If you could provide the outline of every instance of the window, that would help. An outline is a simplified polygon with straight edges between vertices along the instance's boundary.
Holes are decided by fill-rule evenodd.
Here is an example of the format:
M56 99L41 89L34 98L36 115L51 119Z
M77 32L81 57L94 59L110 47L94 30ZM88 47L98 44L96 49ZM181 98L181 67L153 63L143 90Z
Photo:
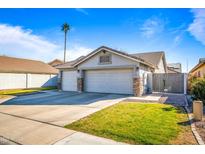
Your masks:
M198 71L198 77L201 77L200 71Z
M102 64L107 63L111 63L111 55L101 55L99 58L99 63Z

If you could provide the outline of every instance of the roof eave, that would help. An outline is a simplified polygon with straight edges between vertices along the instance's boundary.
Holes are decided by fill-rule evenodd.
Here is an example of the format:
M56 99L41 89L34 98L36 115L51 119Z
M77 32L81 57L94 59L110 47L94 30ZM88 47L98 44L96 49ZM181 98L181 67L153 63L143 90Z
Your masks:
M97 48L93 53L88 56L87 56L78 62L73 65L73 67L76 67L77 66L88 59L93 56L99 52L104 49L105 50L106 50L110 52L121 56L132 60L135 61L142 63L151 67L151 68L155 68L155 66L147 62L144 62L140 60L133 58L130 56L124 55L114 51L113 50L106 47L99 47L101 48Z
M201 63L198 63L195 67L191 69L189 73L191 73L197 69L204 64L205 64L205 62Z

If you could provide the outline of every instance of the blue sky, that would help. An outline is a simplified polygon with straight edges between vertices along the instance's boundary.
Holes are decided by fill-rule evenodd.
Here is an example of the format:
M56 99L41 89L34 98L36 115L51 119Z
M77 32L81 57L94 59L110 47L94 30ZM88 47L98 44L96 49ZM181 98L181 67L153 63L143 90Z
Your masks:
M181 62L183 66L183 70L186 71L187 67L187 61L190 70L197 62L200 57L205 57L205 9L0 9L0 54L4 55L27 58L42 60L46 62L50 61L55 58L63 58L63 32L60 31L61 26L64 22L68 22L71 26L71 29L68 35L68 55L67 59L74 59L81 55L85 55L95 49L102 45L104 45L130 53L157 51L165 51L167 62Z

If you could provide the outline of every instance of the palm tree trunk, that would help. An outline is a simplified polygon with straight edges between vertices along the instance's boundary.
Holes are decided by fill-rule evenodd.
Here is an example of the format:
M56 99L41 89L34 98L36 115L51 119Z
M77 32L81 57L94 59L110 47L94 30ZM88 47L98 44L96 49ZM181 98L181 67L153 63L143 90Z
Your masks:
M66 47L67 37L67 33L65 31L65 35L64 46L64 64L66 61Z

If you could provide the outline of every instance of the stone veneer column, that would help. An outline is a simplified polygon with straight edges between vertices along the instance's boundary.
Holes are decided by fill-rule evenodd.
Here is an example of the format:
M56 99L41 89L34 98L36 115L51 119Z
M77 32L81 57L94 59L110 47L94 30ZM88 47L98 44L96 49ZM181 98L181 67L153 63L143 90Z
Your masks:
M78 92L83 92L84 90L83 86L84 88L84 79L82 78L78 78L77 81L77 86Z
M141 84L141 80L139 70L139 64L137 67L136 65L133 69L133 92L134 96L141 96L142 94L141 90L142 90Z
M133 80L133 90L134 96L142 96L141 91L141 81L140 77L134 77Z

